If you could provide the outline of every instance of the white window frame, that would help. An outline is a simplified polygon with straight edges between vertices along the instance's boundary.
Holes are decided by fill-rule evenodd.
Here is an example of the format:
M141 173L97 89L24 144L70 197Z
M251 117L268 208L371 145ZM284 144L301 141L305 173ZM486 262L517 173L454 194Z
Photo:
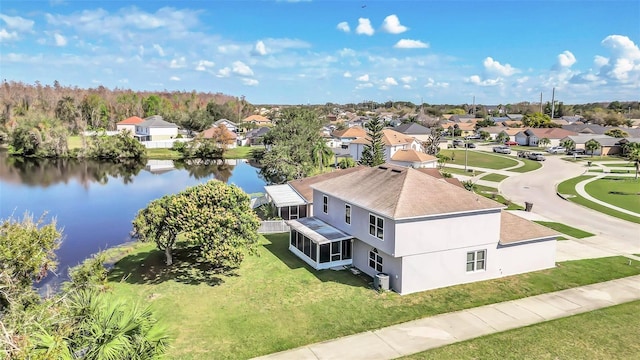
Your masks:
M487 263L486 265L487 259L487 253L486 248L482 250L478 250L472 251L467 252L466 263L466 272L470 273L473 272L477 272L486 271ZM468 258L471 254L471 260ZM469 265L471 265L471 269L469 269Z
M384 241L384 218L371 213L369 213L369 234L374 237L382 241ZM378 227L378 223L380 219L382 222L382 227ZM374 224L371 223L371 218L373 217L374 219ZM382 236L378 236L379 231L380 233L381 231ZM372 233L372 225L374 229L374 233Z
M328 206L329 200L327 195L323 195L323 212L326 214L328 214Z
M368 261L369 266L378 272L382 272L383 270L383 259L381 255L379 253L376 248L370 249Z
M352 212L352 208L350 204L345 204L345 223L350 225L351 224Z

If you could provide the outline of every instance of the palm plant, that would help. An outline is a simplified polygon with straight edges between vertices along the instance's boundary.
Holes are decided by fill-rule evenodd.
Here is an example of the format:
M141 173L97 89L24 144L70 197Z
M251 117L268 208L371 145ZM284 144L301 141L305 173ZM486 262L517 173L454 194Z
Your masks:
M601 147L601 145L598 141L594 139L589 139L585 144L585 150L589 151L591 155L592 158L594 153L594 152Z
M635 178L637 181L640 170L640 142L636 142L632 143L625 144L625 152L627 159L635 165Z
M538 144L542 147L544 147L550 144L550 140L547 138L543 138L539 140Z

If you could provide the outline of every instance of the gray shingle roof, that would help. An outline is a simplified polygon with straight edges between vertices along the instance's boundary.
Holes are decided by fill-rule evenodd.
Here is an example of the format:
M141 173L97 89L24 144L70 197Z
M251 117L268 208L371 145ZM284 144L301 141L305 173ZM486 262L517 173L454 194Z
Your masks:
M162 117L158 115L153 115L155 116L151 116L144 119L144 122L141 123L137 126L145 127L164 128L177 128L179 127L175 124L165 121Z

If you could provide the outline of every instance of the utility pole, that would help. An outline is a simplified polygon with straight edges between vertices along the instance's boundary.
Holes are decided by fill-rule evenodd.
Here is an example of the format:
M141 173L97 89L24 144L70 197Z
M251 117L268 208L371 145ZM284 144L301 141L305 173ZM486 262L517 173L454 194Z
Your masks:
M543 114L543 94L541 91L540 98L540 113Z
M475 103L475 96L473 96L473 105L472 105L473 107L472 112L475 119L476 110Z
M554 116L555 106L555 86L552 90L552 94L551 111L551 118L553 121Z

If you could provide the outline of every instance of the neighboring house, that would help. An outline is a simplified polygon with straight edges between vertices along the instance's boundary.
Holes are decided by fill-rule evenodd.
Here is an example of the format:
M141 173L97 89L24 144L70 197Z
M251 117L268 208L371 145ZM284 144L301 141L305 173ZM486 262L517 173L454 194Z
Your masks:
M165 121L160 115L155 115L144 119L144 121L135 126L135 137L142 141L153 141L173 139L177 137L178 133L178 125Z
M511 128L500 126L491 126L493 127L480 128L479 131L484 131L488 132L490 136L490 140L495 140L498 136L501 133L505 133L508 137L509 141L515 141L515 135L519 132L523 130L521 129L515 128Z
M506 116L510 118L512 120L521 121L523 119L524 115L520 114L506 114Z
M405 135L394 130L388 129L382 129L382 140L384 147L384 156L385 162L390 162L395 153L400 150L415 150L419 152L423 151L421 143L413 137ZM360 161L362 157L362 153L366 144L370 144L370 140L365 136L349 142L349 153L355 161Z
M290 181L286 184L280 185L270 185L264 187L268 201L275 206L278 217L286 220L295 219L313 216L313 190L310 185L339 176L364 169L362 165L354 168L341 169L311 177Z
M247 131L246 136L245 134L246 141L246 145L261 145L263 137L270 131L270 127L261 127Z
M236 147L238 137L236 133L227 129L221 122L221 125L217 125L203 131L199 135L206 139L214 139L218 140L218 145L223 146L228 149Z
M246 122L254 124L258 126L268 126L272 124L271 120L264 116L260 115L251 115L246 118L242 120L242 122Z
M392 128L396 131L409 136L413 137L422 142L426 141L429 138L431 131L430 129L424 126L413 122L402 124Z
M624 139L619 138L615 138L607 135L593 134L581 134L575 135L568 136L562 139L561 142L569 139L573 141L576 149L586 149L585 144L590 140L595 140L602 146L593 152L593 155L613 155L618 154L622 152L622 148L620 142ZM587 152L588 156L592 153Z
M503 205L440 179L435 178L419 170L385 164L378 167L366 168L311 185L314 201L314 216L287 221L291 229L289 250L315 269L325 269L342 266L353 266L372 277L383 276L388 277L391 289L401 294L406 294L465 283L485 280L555 267L556 233L547 228L503 211Z
M640 137L640 129L635 128L619 127L604 126L595 124L575 124L565 125L562 128L566 130L573 131L580 134L597 134L602 135L606 132L610 130L618 129L622 131L627 133L631 137Z
M549 146L559 146L562 139L568 136L577 135L577 133L560 128L528 128L518 132L515 136L515 141L522 146L532 146L537 147L540 139L547 138L550 142Z
M461 136L463 137L475 134L476 130L476 122L473 122L469 121L471 122L467 122L453 123L451 122L440 125L445 129L455 128L457 126L460 131L461 131Z
M490 121L491 119L495 124L502 123L512 120L509 117L503 116L505 117L490 117Z
M345 129L339 130L334 130L331 135L335 139L334 144L339 144L337 146L348 147L349 143L354 140L358 138L366 137L366 131L362 127L358 126L353 126L355 127L350 127Z
M133 135L136 133L136 128L137 127L135 126L145 121L143 119L137 116L133 116L128 118L117 123L116 122L116 127L117 131L121 132L127 130Z
M236 133L238 132L238 125L235 123L227 119L221 119L216 121L212 124L215 126L223 125L230 131Z
M581 121L583 121L583 117L578 115L573 115L575 116L563 116L560 118L571 124Z
M389 161L389 163L400 166L415 168L436 168L438 159L435 157L422 152L411 149L405 149L396 151Z

